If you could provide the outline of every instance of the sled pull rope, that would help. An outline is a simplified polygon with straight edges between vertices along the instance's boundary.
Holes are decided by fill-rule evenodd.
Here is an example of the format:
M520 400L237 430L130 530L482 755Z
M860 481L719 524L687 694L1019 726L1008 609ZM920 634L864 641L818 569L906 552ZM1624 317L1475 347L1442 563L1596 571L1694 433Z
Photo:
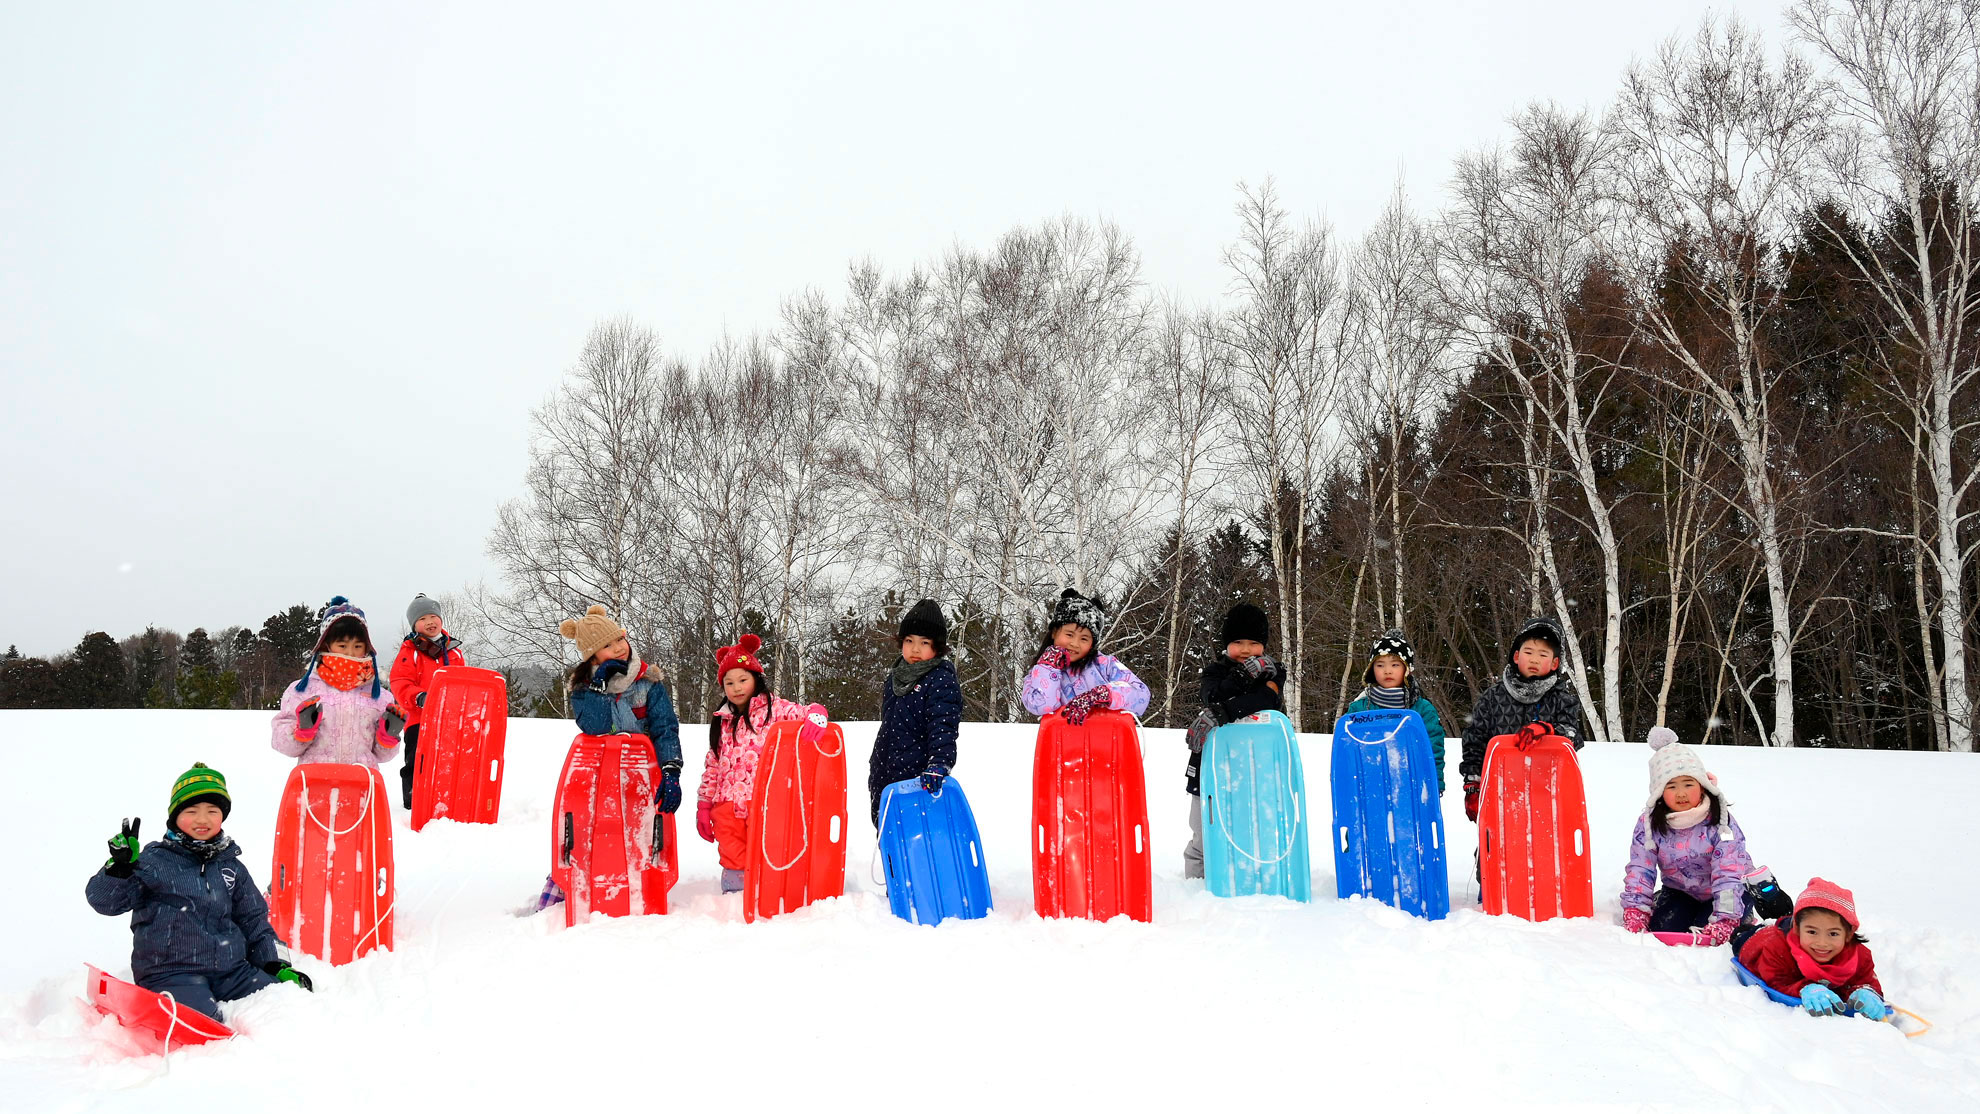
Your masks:
M334 836L342 836L356 829L367 818L372 802L372 793L368 786L363 795L363 803L356 818L350 826L340 830L336 829L330 824L326 824L317 817L310 802L307 774L300 774L299 779L301 784L303 809L309 820L320 828Z
M374 879L367 879L366 889L371 893L373 922L370 928L353 943L352 956L354 961L360 954L366 941L375 937L391 915L396 903L396 885L393 889L393 899L381 915L378 909L378 887ZM372 864L378 862L375 828L366 832L366 862Z
M1919 1023L1924 1027L1916 1031L1906 1031L1899 1027L1899 1031L1907 1038L1915 1038L1924 1035L1932 1030L1934 1026L1932 1022L1909 1010L1892 1004L1889 1008L1891 1012L1888 1016L1889 1021L1894 1027L1898 1027L1896 1015L1901 1014Z
M767 840L763 842L760 855L765 866L774 872L780 872L790 869L803 859L808 852L809 831L804 789L802 780L803 764L795 746L791 749L797 765L794 774L799 783L798 804L800 827L804 841L794 856L787 862L780 865L772 862L769 856ZM758 802L758 823L762 822L767 815L767 802ZM774 777L777 769L773 763L770 773ZM798 742L802 744L801 737Z
M878 840L869 863L869 879L884 888L888 885L885 875L883 856ZM877 833L884 833L887 815L892 803L891 796L883 794L883 800L878 820Z
M167 1002L168 1006L169 1021L164 1040L165 1072L169 1075L170 1065L170 1043L173 1033L178 1025L178 1015L179 1007L173 994L169 991L160 991L160 996Z
M1272 866L1284 860L1291 855L1296 848L1298 840L1296 831L1289 836L1285 845L1276 856L1268 859L1256 856L1247 851L1234 840L1227 826L1219 825L1219 829L1225 841L1242 856L1261 866ZM1289 732L1282 728L1281 736L1287 745L1288 766L1292 757L1292 748L1294 744ZM1217 791L1216 767L1212 766L1211 770L1213 786L1213 799L1221 799L1222 793ZM1296 816L1294 822L1295 829L1300 819Z

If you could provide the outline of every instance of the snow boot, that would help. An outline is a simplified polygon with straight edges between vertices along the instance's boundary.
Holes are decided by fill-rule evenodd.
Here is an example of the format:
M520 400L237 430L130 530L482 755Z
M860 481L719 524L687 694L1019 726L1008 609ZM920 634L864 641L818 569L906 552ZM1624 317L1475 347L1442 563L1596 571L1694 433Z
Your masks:
M722 870L721 893L740 893L744 886L744 871L737 869L726 869Z

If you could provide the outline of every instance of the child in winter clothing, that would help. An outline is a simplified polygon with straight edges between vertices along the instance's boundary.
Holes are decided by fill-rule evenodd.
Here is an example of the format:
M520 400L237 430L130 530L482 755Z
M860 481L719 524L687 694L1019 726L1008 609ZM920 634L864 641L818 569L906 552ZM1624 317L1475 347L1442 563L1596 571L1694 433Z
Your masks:
M1581 749L1579 700L1572 677L1560 662L1564 637L1558 624L1548 616L1530 619L1514 637L1507 663L1498 682L1481 695L1463 731L1460 773L1463 779L1466 816L1476 822L1483 760L1490 739L1516 733L1531 722L1551 724L1554 734L1568 739L1576 750Z
M417 748L424 713L423 708L434 672L441 668L465 665L460 642L445 631L440 606L422 593L410 603L405 613L411 630L403 640L390 672L389 683L396 700L406 711L401 777L404 806L411 810Z
M272 748L303 763L356 763L374 768L397 756L407 714L380 680L375 651L362 611L342 596L335 596L324 614L315 648L301 680L285 690L272 726Z
M947 625L937 601L923 598L901 620L898 637L901 656L883 681L881 718L870 759L869 784L872 817L877 829L881 797L887 785L917 777L929 793L938 794L957 759L957 742L964 701L955 667L948 659Z
M696 826L700 838L717 844L724 893L741 891L747 850L747 822L757 764L771 725L779 721L804 719L806 708L775 695L770 689L759 657L760 637L745 633L735 645L723 647L718 653L718 674L725 700L710 713L709 754L699 786Z
M1436 769L1439 796L1444 790L1445 735L1441 719L1434 705L1421 694L1413 679L1414 649L1400 629L1390 629L1374 642L1370 654L1370 663L1364 674L1364 692L1346 708L1349 713L1385 709L1406 709L1415 711L1426 728Z
M221 830L232 804L223 775L200 762L176 780L169 799L166 837L139 848L137 820L126 820L119 835L109 840L110 860L87 881L86 896L92 908L104 915L132 914L134 982L149 991L171 994L176 1004L220 1021L219 1002L243 998L280 981L311 989L310 980L280 959L265 900L241 859L238 846Z
M680 772L683 764L677 718L661 669L634 658L627 630L611 619L603 605L593 604L581 618L562 621L560 635L575 642L580 659L567 678L573 715L580 733L587 735L640 734L650 739L662 774L655 798L662 813L675 813L681 801ZM536 908L546 908L566 899L553 880L547 878Z
M1189 756L1185 771L1191 838L1184 851L1184 877L1201 879L1204 875L1199 757L1211 732L1218 727L1266 710L1283 710L1282 690L1289 677L1285 669L1264 651L1269 631L1266 613L1254 605L1242 603L1233 606L1223 619L1219 639L1225 648L1202 669L1200 688L1203 708L1186 733Z
M1022 701L1028 711L1040 717L1058 711L1070 724L1083 724L1088 715L1097 710L1124 711L1138 717L1146 711L1150 693L1144 683L1114 657L1098 653L1097 647L1108 617L1100 600L1086 597L1068 587L1055 604L1043 643L1022 687Z
M1732 816L1715 776L1708 772L1699 756L1668 728L1660 726L1650 730L1649 799L1635 829L1621 897L1624 927L1633 932L1693 932L1699 943L1713 947L1727 942L1747 912L1746 879L1755 872L1740 827ZM1664 886L1652 892L1661 873Z
M1795 903L1793 916L1768 925L1740 930L1745 939L1734 938L1740 963L1779 993L1798 997L1810 1014L1827 1015L1841 1012L1845 1001L1865 1017L1880 1022L1888 1014L1867 942L1858 933L1859 923L1852 892L1818 877L1813 878Z

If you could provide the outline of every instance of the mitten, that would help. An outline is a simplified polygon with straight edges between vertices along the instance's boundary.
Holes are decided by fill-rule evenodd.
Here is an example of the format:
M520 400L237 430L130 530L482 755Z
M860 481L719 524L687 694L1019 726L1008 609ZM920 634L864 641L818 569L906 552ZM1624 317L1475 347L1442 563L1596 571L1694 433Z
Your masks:
M678 769L669 766L662 769L660 784L656 799L662 813L674 814L680 806L682 795Z
M799 739L809 745L815 745L824 738L829 721L827 709L821 704L813 703L805 709L799 733Z
M1811 984L1802 991L1800 998L1802 1006L1812 1015L1823 1016L1837 1014L1842 1008L1842 1000L1829 988L1820 984Z
M1247 659L1240 663L1242 670L1252 679L1266 679L1272 677L1276 672L1276 662L1269 655L1261 654Z
M112 877L127 878L133 873L141 845L138 838L139 818L126 818L122 823L119 835L108 840L110 856L104 871Z
M698 803L696 814L696 833L705 841L714 843L715 835L712 813L712 801L703 800Z
M1849 1003L1864 1017L1873 1021L1882 1021L1887 1017L1888 1007L1875 990L1868 987L1861 987L1850 994Z
M1464 807L1467 818L1476 823L1478 816L1480 793L1480 779L1475 776L1465 778L1463 782Z
M1199 712L1188 728L1186 734L1186 742L1191 753L1200 753L1207 741L1210 734L1218 725L1214 714L1207 708Z
M1039 657L1036 664L1057 670L1064 670L1071 662L1070 654L1065 649L1055 646L1047 649Z
M304 990L313 992L313 984L309 977L294 968L286 962L277 959L262 964L261 969L279 982L287 982L298 986Z
M1622 926L1631 933L1642 933L1646 931L1649 923L1649 911L1645 909L1632 907L1624 910L1622 917Z
M319 697L310 697L296 707L296 728L293 733L297 741L306 743L313 742L317 734L322 710Z
M1102 684L1078 694L1061 709L1061 713L1068 723L1081 726L1093 711L1111 709L1111 690Z
M629 664L623 659L612 659L601 663L594 669L590 686L593 691L602 693L606 691L607 684L614 678L626 672Z
M1724 918L1714 918L1701 928L1694 929L1692 934L1696 946L1715 947L1726 944L1730 939L1737 923L1734 919Z
M426 691L423 690L415 694L414 701L415 707L423 709L424 703L427 695Z
M920 783L923 789L931 795L939 795L949 773L949 767L932 761L920 776Z
M383 746L397 745L406 724L406 714L404 709L395 702L387 707L377 723L375 731L376 742Z
M1522 727L1518 733L1515 745L1519 750L1524 751L1536 744L1546 737L1554 733L1551 723L1533 722Z

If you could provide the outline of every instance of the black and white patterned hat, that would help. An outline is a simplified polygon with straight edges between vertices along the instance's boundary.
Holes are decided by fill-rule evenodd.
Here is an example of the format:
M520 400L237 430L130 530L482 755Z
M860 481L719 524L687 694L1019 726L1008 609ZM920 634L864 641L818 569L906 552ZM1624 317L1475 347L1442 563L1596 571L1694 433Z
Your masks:
M1084 627L1091 632L1096 643L1100 640L1108 620L1104 604L1097 598L1091 598L1081 595L1075 588L1067 587L1053 607L1049 626L1055 628L1070 623Z

